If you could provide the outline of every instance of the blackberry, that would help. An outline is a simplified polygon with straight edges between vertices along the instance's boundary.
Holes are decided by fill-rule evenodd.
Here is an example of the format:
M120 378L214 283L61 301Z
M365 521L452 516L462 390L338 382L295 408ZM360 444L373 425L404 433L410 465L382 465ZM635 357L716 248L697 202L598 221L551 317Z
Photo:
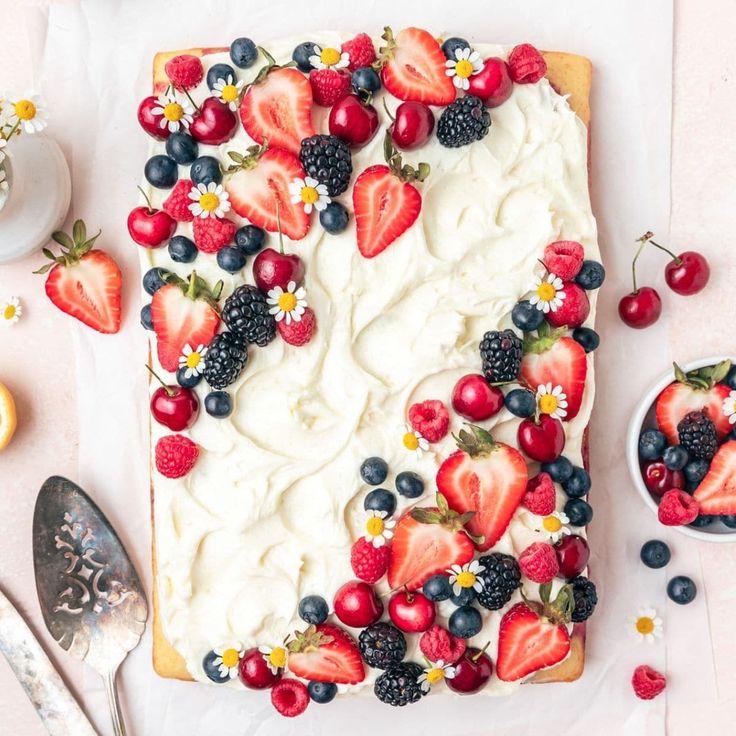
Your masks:
M247 347L240 337L231 332L224 332L215 336L208 347L203 371L203 375L209 386L215 389L224 389L235 381L239 376L247 362Z
M222 318L228 329L242 338L245 342L264 347L275 337L277 328L274 316L270 314L265 295L256 287L251 285L243 285L238 288L226 299L222 311Z
M517 561L513 556L501 553L493 553L479 558L479 564L486 569L476 575L483 581L483 587L477 594L477 601L485 608L491 610L498 610L506 604L520 585L521 575Z
M715 426L708 416L703 411L695 411L687 414L677 425L678 436L682 447L687 451L690 457L698 459L710 460L715 455L718 445Z
M482 367L485 378L491 383L505 383L517 380L520 370L522 355L522 341L514 331L510 329L501 331L490 331L486 332L480 344L480 352L483 363Z
M394 706L404 706L408 704L418 702L425 694L418 682L423 670L420 665L410 662L394 664L377 678L374 685L374 693L381 702Z
M461 147L480 140L487 135L491 124L490 113L479 97L467 95L457 99L444 109L439 119L437 127L437 137L441 145L451 148Z
M574 623L581 623L587 620L593 613L598 601L596 587L594 583L583 576L578 576L570 581L573 591L575 606L571 619Z
M301 140L300 160L307 175L315 179L320 183L326 185L329 196L337 196L347 190L352 172L352 166L350 149L344 141L333 135L318 134Z
M391 623L383 622L378 622L366 628L360 633L358 643L361 655L364 661L373 668L386 669L402 660L406 653L406 640L401 631Z

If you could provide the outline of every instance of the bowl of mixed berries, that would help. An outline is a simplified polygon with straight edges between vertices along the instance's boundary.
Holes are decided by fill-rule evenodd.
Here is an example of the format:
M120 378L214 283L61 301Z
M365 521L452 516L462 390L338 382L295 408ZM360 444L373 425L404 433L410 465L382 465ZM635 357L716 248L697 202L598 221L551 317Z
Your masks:
M644 501L657 515L663 525L675 527L686 535L706 541L736 542L736 361L722 358L706 358L681 366L676 365L650 389L633 415L627 436L627 459L632 478Z

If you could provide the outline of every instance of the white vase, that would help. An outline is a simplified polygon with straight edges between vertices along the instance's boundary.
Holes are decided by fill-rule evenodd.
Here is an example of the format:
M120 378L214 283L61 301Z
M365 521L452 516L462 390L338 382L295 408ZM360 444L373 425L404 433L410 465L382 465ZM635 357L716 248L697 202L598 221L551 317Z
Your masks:
M0 194L0 264L18 260L48 244L52 232L60 227L68 213L71 195L71 181L67 163L57 143L44 134L23 134L11 139L4 149L6 157L3 163L9 185L7 191Z

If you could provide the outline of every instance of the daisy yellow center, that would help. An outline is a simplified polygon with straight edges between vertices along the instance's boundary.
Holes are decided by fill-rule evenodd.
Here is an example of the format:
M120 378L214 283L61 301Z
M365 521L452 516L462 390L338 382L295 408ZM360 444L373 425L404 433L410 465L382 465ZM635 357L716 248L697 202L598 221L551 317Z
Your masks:
M169 102L163 109L163 115L168 121L175 122L180 121L184 114L184 111L181 105L176 102Z
M319 197L319 193L315 187L308 186L304 186L302 189L300 194L302 202L306 204L314 204L318 201Z
M28 121L33 119L36 115L37 109L35 105L31 100L23 99L14 104L15 113L20 120Z
M645 616L637 618L636 625L637 632L643 635L651 634L654 630L654 622L652 618Z
M551 532L557 532L561 529L562 525L560 520L556 517L552 516L544 517L543 526L546 531Z
M467 78L471 76L473 72L473 67L472 63L468 60L463 59L457 62L455 66L455 71L456 75L462 78Z
M553 285L547 282L543 282L543 283L539 285L537 289L537 293L540 299L544 301L550 301L556 296L556 291Z
M237 665L239 661L239 657L237 649L230 648L223 651L222 658L223 663L226 667L231 668Z
M403 437L403 443L406 448L413 451L419 449L419 440L414 433L410 432L406 432Z
M279 296L278 301L278 305L281 311L286 312L291 312L296 308L297 304L297 298L292 292L286 292Z
M198 367L201 361L201 354L198 352L191 352L186 358L186 368L194 369Z
M376 517L372 517L368 519L366 525L366 529L367 533L371 536L378 536L382 534L384 530L384 522L382 518Z
M200 197L199 202L200 206L204 211L211 212L217 209L220 203L219 198L214 192L207 192Z
M551 414L557 410L558 406L558 402L557 398L553 395L549 394L545 394L540 397L539 402L539 408L542 413L547 414Z
M331 66L336 64L340 61L341 55L340 51L331 47L323 49L320 55L320 59L322 63L328 66Z
M469 571L463 571L457 575L456 582L463 588L472 588L476 581L476 576L473 572Z
M286 664L286 650L282 647L276 647L269 653L269 662L275 667L280 668L284 668Z
M236 85L228 84L223 87L222 92L222 99L227 102L232 102L236 100L238 96L238 91Z
M14 318L16 313L16 307L11 304L7 304L3 312L3 319L10 320Z
M431 684L436 684L444 679L444 673L443 669L439 668L435 668L430 670L426 673L426 677L427 681Z

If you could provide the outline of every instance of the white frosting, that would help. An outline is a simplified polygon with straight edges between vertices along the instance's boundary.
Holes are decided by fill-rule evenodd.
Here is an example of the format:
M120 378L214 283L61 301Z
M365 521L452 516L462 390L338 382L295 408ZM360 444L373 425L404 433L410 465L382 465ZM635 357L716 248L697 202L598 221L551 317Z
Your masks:
M433 172L421 188L423 209L416 223L378 257L368 261L357 251L354 222L340 236L325 234L314 214L310 233L301 242L286 242L287 251L298 253L306 265L307 300L317 315L318 333L306 347L292 348L276 338L268 347L251 349L245 373L232 388L236 409L229 420L213 419L203 412L188 434L204 451L192 472L180 481L155 474L155 518L161 618L168 641L183 655L194 678L205 680L200 661L208 649L237 640L248 646L280 643L288 633L304 626L295 612L301 596L318 593L330 601L338 587L351 578L350 547L363 525L362 501L368 490L357 472L363 458L376 454L388 460L391 473L384 486L391 488L396 473L410 468L424 476L427 492L420 504L432 503L437 465L455 448L450 437L416 460L400 443L407 410L413 402L436 397L448 403L453 385L462 374L480 371L478 344L485 330L511 327L510 309L529 289L545 244L562 238L582 242L587 258L600 259L588 192L586 128L544 78L539 84L516 85L510 99L492 112L491 132L481 141L459 149L443 148L434 136L422 149L403 155L407 162L429 161ZM143 269L160 264L185 276L193 267L211 283L224 278L226 295L245 280L252 284L251 258L243 273L232 277L219 270L213 255L200 254L194 264L173 264L166 249L140 249ZM566 457L581 465L581 444L593 401L593 365L589 357L588 382L579 415L567 424ZM369 144L352 152L354 177L369 165L382 161L382 140L387 121L380 94L376 104L383 127ZM520 508L495 550L517 554L539 536L522 524ZM495 662L499 621L504 611L483 611L484 629L469 643L480 647L490 640L489 654ZM497 439L516 446L517 419L504 410L487 423ZM220 148L199 146L225 163L227 150L243 151L252 142L240 127L235 138ZM299 39L291 38L266 45L278 61L287 61ZM315 130L327 133L327 109L314 107ZM504 693L517 687L494 678L482 693ZM508 56L508 47L475 45L482 56ZM323 32L310 37L320 44L339 46L342 36ZM205 66L230 61L225 53L206 56ZM169 193L147 187L156 205ZM368 676L356 691L369 685L379 673L367 667ZM452 606L441 603L439 621L445 623ZM152 442L168 431L153 422ZM238 75L249 82L261 63ZM204 82L192 95L198 100L208 95ZM411 657L416 652L418 636L408 636ZM588 323L593 325L596 296L593 291ZM151 153L163 152L164 143L152 142ZM351 209L350 188L340 199ZM177 232L190 235L190 226L184 223ZM387 95L390 110L400 102ZM202 399L207 390L203 382L197 390ZM401 498L397 516L408 504ZM452 431L462 423L454 417ZM565 503L560 490L558 508Z

